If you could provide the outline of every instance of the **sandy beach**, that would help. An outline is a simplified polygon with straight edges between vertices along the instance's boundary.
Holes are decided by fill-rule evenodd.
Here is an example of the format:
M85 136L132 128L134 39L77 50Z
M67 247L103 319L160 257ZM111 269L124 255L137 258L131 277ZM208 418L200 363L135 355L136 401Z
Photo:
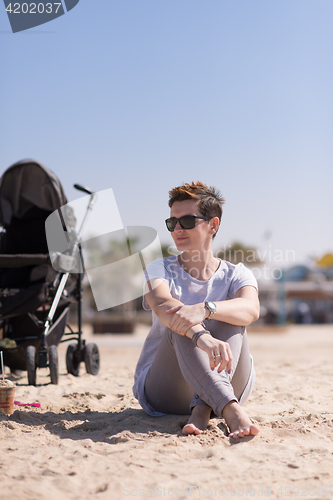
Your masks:
M250 417L261 426L261 434L254 438L244 438L238 441L230 439L223 419L212 419L208 429L200 436L181 436L181 428L187 419L182 416L167 416L157 419L146 415L132 395L133 373L148 327L139 326L134 335L93 335L86 326L85 338L100 345L101 369L97 377L86 374L82 363L79 377L68 375L65 366L66 343L59 346L60 379L58 387L49 383L48 369L37 371L37 387L27 386L26 373L16 380L16 400L26 403L39 402L42 407L18 407L10 417L0 413L0 500L117 499L139 497L218 498L227 497L316 498L333 498L333 329L332 325L314 326L291 326L281 332L249 331L249 340L257 375L255 390L245 406ZM11 375L7 367L6 376Z

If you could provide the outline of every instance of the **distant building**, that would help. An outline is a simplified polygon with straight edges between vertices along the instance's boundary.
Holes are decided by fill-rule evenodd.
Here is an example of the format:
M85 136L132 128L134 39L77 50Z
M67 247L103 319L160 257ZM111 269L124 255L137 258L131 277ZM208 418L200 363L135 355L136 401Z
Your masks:
M282 271L281 275L278 279L267 281L259 281L259 294L262 310L261 321L264 323L333 323L333 268L322 269L318 267L311 269L304 265L296 265Z

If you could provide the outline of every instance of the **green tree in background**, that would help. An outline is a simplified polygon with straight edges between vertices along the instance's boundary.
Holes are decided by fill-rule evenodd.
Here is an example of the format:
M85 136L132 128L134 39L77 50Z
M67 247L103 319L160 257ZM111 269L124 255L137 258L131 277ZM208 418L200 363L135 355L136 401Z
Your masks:
M260 257L256 248L252 247L248 247L243 244L239 242L234 242L229 247L225 247L221 249L216 252L216 256L222 259L230 262L234 264L243 263L248 267L260 265L264 262Z

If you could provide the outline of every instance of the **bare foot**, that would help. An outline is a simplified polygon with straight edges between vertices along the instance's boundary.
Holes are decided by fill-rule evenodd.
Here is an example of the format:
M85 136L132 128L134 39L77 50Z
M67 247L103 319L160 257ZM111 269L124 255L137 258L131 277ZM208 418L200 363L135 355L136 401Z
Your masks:
M230 401L224 408L222 414L226 421L229 427L230 431L229 437L236 439L246 436L250 435L255 436L260 432L260 428L257 425L253 424L240 405L235 401Z
M185 435L191 435L189 434L198 435L200 434L207 428L210 417L211 412L211 408L202 405L198 405L193 408L191 416L187 424L183 427L182 432Z

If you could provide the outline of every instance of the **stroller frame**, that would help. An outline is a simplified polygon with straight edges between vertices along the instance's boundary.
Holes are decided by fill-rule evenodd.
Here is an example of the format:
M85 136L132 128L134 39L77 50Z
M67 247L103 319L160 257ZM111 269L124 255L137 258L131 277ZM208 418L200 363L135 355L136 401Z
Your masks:
M58 384L59 377L57 344L69 341L77 341L68 346L66 357L67 372L78 377L81 362L85 363L87 372L96 376L99 370L99 353L97 345L93 343L86 343L82 336L82 272L78 272L75 290L75 297L69 296L65 288L71 271L58 271L52 285L56 290L45 321L39 319L36 311L26 313L37 329L37 334L14 339L21 342L17 347L0 347L3 351L5 364L13 371L27 368L29 385L36 385L36 368L50 367L51 384ZM0 255L0 268L22 267L41 264L50 263L50 255ZM85 187L75 184L75 188L90 195L90 200L74 244L66 254L66 258L79 254L80 262L83 263L80 242L81 235L89 213L92 209L97 197L96 193ZM77 303L78 332L74 332L67 322L67 316L71 302ZM4 325L3 332L7 333L8 320L14 317L14 314L5 314L0 319ZM57 208L58 213L65 235L67 230L60 208ZM65 303L62 310L55 319L60 301ZM29 161L46 169L37 162ZM65 333L66 325L70 332ZM12 167L21 164L26 162L20 162ZM42 309L45 313L45 302ZM69 338L62 339L62 335Z

